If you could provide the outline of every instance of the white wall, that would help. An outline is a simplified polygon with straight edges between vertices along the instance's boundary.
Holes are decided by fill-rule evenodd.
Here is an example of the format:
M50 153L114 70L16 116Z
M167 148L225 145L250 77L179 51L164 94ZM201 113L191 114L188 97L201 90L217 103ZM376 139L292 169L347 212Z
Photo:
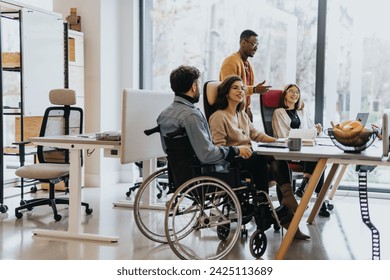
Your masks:
M14 1L10 0L12 1L4 1L7 2L12 2L24 4L30 6L37 7L41 9L52 11L52 8L53 0L22 0Z
M139 61L138 54L138 1L128 0L29 0L12 1L6 2L33 7L56 12L62 14L64 21L70 13L70 8L77 8L77 13L81 18L81 27L84 34L85 96L85 132L95 132L113 130L119 130L121 126L121 114L122 94L123 88L138 88L139 75L138 70ZM121 181L129 181L132 177L132 165L120 165L119 159L103 158L103 151L95 151L92 156L85 158L85 185L90 186L99 186L103 184Z
M135 54L133 30L138 30L133 23L137 8L137 1L119 0L53 0L53 11L63 14L65 19L70 12L70 8L77 8L77 13L81 18L81 27L84 34L85 74L85 98L86 132L94 132L120 129L121 123L121 117L122 91L124 87L134 87L134 81L138 81L136 73L133 69L138 67L134 61ZM95 151L91 158L86 158L85 171L85 185L94 186L121 181L121 173L124 179L132 178L130 166L121 166L118 159L104 158L103 151Z

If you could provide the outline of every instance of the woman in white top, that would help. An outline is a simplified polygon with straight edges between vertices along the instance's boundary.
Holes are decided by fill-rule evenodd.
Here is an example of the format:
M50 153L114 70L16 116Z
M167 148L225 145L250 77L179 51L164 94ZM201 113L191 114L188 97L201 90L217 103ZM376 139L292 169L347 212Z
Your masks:
M299 87L295 84L289 84L284 89L280 99L279 108L274 111L272 121L272 125L274 136L278 138L287 138L291 129L298 129L317 128L317 134L322 133L322 128L321 124L314 124L313 120L312 120L308 111L304 109L304 104L301 100L301 93ZM301 162L304 169L304 177L300 186L295 193L298 197L302 197L307 184L316 165L316 162ZM324 202L319 213L320 216L329 217L329 213ZM316 189L316 193L318 194L323 184L323 175Z

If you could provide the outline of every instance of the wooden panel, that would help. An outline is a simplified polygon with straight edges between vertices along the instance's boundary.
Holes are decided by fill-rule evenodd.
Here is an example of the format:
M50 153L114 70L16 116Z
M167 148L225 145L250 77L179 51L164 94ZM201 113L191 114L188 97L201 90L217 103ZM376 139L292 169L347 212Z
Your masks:
M65 183L62 181L58 183L55 186L55 190L58 191L65 191L66 189ZM44 190L49 190L49 184L47 183L40 183L41 189Z
M30 138L33 137L38 137L39 135L40 130L43 118L43 116L26 116L23 118L24 126L24 139L25 141ZM21 141L21 122L20 117L16 117L15 120L15 141L17 142Z
M69 61L74 62L76 61L75 46L75 39L70 37L68 39L69 58Z
M16 68L20 67L20 52L3 52L2 55L2 61L3 65L1 65L5 68Z

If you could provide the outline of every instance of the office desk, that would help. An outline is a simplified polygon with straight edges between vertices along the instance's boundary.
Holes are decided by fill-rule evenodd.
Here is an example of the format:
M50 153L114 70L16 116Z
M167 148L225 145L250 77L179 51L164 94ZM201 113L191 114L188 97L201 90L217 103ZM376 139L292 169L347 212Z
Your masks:
M119 141L104 141L78 136L48 136L46 137L36 137L28 139L32 142L37 145L68 149L70 152L70 162L69 185L70 189L69 198L69 218L68 231L60 231L37 229L33 230L33 234L40 236L64 238L68 238L89 240L111 242L117 242L119 238L118 236L105 236L94 234L83 233L80 231L81 205L81 159L80 154L82 149L97 149L102 148L115 149L119 149L121 142Z
M340 164L345 165L354 164L376 166L383 165L390 166L388 159L382 157L382 142L377 140L371 147L360 153L345 153L334 146L326 146L302 147L301 151L290 151L287 149L278 148L260 147L255 143L253 146L254 151L260 154L272 156L276 159L297 161L297 159L304 161L313 161L318 163L309 181L304 194L300 202L286 234L276 255L276 259L283 259L287 252L312 195L319 180L325 168L326 164L332 164L331 168L309 216L307 221L310 225L317 215L322 204L325 196L338 169Z

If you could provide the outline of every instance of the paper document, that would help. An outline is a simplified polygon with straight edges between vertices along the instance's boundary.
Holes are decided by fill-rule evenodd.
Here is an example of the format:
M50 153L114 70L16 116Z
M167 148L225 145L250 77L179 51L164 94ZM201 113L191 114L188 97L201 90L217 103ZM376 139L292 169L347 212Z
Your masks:
M290 130L288 138L279 138L275 141L278 143L282 143L287 144L289 138L301 138L302 140L302 145L305 146L314 146L316 143L316 137L317 133L316 129L312 128L314 129L292 129Z
M317 131L314 127L313 129L292 129L290 130L288 138L299 138L307 140L315 140L317 133Z

